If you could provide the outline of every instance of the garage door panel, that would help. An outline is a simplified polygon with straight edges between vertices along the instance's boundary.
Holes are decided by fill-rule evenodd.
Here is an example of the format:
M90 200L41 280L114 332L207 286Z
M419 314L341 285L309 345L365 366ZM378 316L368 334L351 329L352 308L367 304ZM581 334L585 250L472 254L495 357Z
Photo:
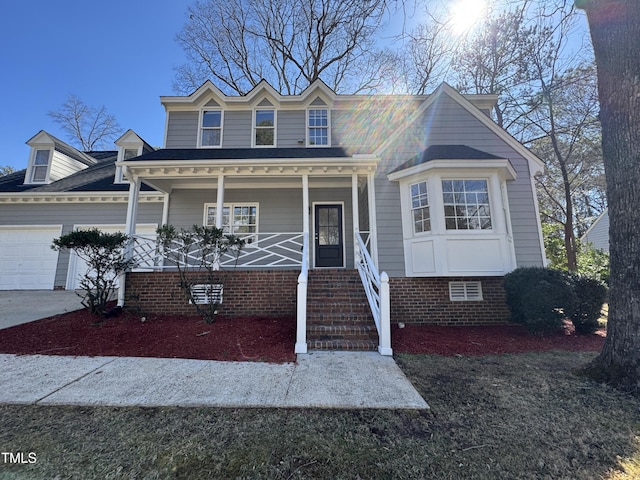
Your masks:
M27 226L19 227L0 227L0 289L4 290L19 289L53 289L58 257L58 253L50 248L54 238L59 237L62 230L61 226L49 226L43 227Z

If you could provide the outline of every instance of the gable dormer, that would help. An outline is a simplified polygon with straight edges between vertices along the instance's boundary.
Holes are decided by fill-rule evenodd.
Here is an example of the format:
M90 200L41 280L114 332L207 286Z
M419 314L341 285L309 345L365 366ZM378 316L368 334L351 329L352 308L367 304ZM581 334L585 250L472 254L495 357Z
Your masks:
M117 162L122 162L149 152L155 151L155 149L146 142L132 130L130 129L126 132L114 142L118 148ZM116 165L116 170L114 179L114 183L129 183L129 182L124 175L123 166L121 165Z
M94 158L78 150L44 131L41 131L25 143L31 147L26 175L24 180L24 184L48 184L66 177L97 163Z
M160 97L167 114L165 137L165 148L228 148L311 147L331 146L330 123L331 109L337 95L321 81L316 81L299 95L281 95L267 82L263 80L245 95L226 95L208 81L190 95Z

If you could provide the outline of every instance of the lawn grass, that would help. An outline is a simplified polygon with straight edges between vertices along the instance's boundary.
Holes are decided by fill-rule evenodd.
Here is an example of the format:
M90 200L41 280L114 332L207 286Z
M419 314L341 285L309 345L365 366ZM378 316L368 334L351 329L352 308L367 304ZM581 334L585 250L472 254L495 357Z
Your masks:
M259 479L430 479L598 479L627 480L640 477L640 400L573 374L572 370L589 361L595 353L554 352L530 354L476 357L449 357L405 354L396 357L400 366L432 407L429 411L277 409L89 408L79 407L0 406L0 451L5 452L36 452L37 463L17 466L0 463L0 479L80 478L85 479L203 479L234 478Z

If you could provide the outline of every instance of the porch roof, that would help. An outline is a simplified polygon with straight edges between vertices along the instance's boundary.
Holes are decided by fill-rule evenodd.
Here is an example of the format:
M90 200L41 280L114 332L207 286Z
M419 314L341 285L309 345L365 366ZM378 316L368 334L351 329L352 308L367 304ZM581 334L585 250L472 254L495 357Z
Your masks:
M253 184L259 178L267 179L272 187L277 184L284 187L287 181L305 176L320 177L350 177L354 175L369 175L375 172L378 161L377 156L366 154L349 155L343 148L331 147L329 148L254 148L232 149L163 149L117 163L125 168L125 174L129 179L137 177L158 191L169 192L177 188L211 188L212 179L223 177L234 178L236 188L243 177L250 178Z
M127 162L150 161L173 161L206 160L245 160L276 159L280 158L287 159L298 158L302 159L315 158L337 158L352 157L342 147L308 148L198 148L176 149L162 149L144 154L129 160Z

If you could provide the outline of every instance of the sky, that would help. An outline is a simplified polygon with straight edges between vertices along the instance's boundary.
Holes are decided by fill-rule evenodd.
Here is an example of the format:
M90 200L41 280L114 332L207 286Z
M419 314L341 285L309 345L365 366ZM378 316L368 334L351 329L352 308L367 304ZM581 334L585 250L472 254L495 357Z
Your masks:
M191 0L111 0L107 1L75 0L9 0L4 3L0 17L0 85L4 96L0 110L0 166L11 166L17 169L26 168L30 149L25 143L42 129L65 141L69 140L47 114L60 108L70 94L74 94L90 106L105 106L124 130L131 128L152 146L162 146L165 116L159 97L163 95L173 95L174 68L184 62L184 55L175 38L185 22L187 8Z
M174 68L185 62L184 53L175 40L187 19L187 9L193 0L115 0L103 1L81 0L6 0L0 16L0 86L4 96L0 112L0 166L10 166L16 169L26 168L30 149L25 143L42 129L67 142L66 135L47 113L59 109L71 93L91 107L105 106L108 112L114 115L123 130L132 129L152 146L163 146L165 113L158 97L173 94ZM396 30L403 17L397 14L387 29ZM419 11L410 9L407 13L412 18Z

